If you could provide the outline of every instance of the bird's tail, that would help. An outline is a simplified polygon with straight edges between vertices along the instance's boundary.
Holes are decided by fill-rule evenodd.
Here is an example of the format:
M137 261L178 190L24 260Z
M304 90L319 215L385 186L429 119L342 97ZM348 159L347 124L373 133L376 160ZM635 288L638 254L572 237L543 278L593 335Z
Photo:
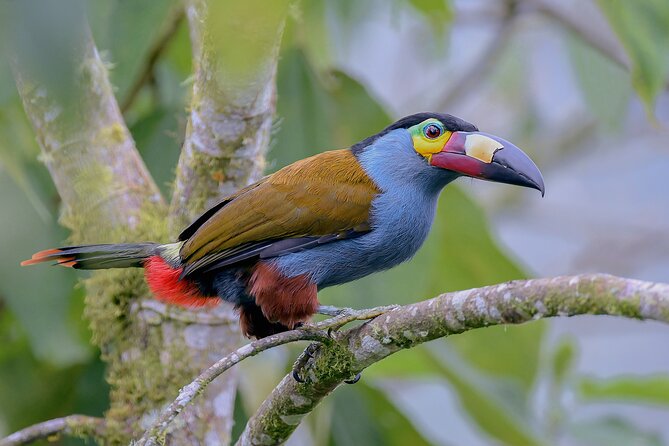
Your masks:
M52 262L56 265L80 269L94 270L99 269L140 267L144 269L145 278L155 298L168 303L189 307L206 306L214 306L221 300L203 294L197 282L186 279L181 279L182 268L179 252L183 242L162 245L150 242L142 243L112 244L103 244L65 247L45 250L34 254L31 259L20 263L24 266L47 262Z
M57 265L79 269L87 269L91 270L100 269L138 267L143 267L145 262L149 257L158 254L163 245L149 242L143 243L111 244L103 244L65 247L45 250L35 253L30 260L21 262L22 266L31 265L46 262L53 262Z

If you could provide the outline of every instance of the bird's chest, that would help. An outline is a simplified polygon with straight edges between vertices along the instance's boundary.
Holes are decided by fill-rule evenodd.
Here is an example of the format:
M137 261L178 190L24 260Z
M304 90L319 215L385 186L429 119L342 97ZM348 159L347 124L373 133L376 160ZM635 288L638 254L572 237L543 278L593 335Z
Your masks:
M377 198L373 204L372 210L370 215L373 229L362 242L368 263L381 269L387 269L411 258L421 246L427 237L433 221L436 207L437 196L432 196L407 190L389 194L387 193Z
M275 259L278 266L288 277L307 273L320 288L348 282L394 266L411 258L420 247L428 235L434 216L437 197L409 193L411 191L400 191L404 193L382 194L374 200L370 214L372 230L368 233L353 239L337 241L312 249Z

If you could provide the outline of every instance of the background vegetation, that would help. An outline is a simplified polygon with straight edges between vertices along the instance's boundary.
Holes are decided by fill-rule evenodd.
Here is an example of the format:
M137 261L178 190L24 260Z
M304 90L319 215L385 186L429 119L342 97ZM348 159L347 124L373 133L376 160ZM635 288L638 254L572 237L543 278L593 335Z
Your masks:
M359 307L412 302L444 292L530 276L597 270L669 282L669 204L667 193L669 98L666 93L669 68L669 3L662 0L572 2L519 0L462 2L441 0L345 1L306 0L292 5L279 58L277 115L267 171L323 150L347 146L379 130L395 118L424 109L446 111L478 124L481 129L510 139L533 155L546 174L547 199L506 187L460 182L442 194L436 226L425 246L411 264L323 293L321 300L334 305ZM583 323L539 323L479 330L397 354L367 370L360 384L338 389L296 432L291 444L339 445L470 444L668 444L669 430L664 422L669 408L669 330L651 324L591 321ZM0 58L0 402L0 436L35 422L72 413L99 415L108 407L104 370L82 317L84 289L78 283L80 275L66 269L19 269L18 262L41 248L62 245L68 234L58 225L59 201L15 88L7 56ZM192 69L188 29L175 0L89 1L85 10L95 41L109 67L115 93L140 152L159 186L167 193L183 140ZM235 427L239 428L291 366L299 348L276 349L241 365ZM76 13L65 6L49 9L42 22L3 27L23 30L25 40L45 26L66 30ZM32 54L37 65L50 67L45 76L55 81L68 70L66 34L62 53ZM244 38L222 35L244 52ZM517 250L512 254L499 243L500 238Z

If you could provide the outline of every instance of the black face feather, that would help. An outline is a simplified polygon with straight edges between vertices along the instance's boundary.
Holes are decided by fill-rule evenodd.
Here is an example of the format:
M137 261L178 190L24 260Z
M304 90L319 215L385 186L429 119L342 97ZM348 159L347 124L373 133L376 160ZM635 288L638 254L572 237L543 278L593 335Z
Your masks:
M479 131L476 126L452 115L446 114L427 112L423 112L407 116L397 121L378 133L367 138L362 141L355 144L351 147L351 151L356 155L358 154L379 138L394 130L402 128L407 129L428 119L432 118L437 119L442 122L446 130L453 132L456 131L467 131L465 132Z

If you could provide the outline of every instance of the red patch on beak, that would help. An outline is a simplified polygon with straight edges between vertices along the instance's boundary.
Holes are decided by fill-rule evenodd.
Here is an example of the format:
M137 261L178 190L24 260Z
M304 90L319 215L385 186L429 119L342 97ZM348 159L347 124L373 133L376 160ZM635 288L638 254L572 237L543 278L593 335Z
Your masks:
M484 164L476 159L468 156L463 153L447 152L443 151L432 155L431 165L464 174L465 175L475 177L482 176Z

